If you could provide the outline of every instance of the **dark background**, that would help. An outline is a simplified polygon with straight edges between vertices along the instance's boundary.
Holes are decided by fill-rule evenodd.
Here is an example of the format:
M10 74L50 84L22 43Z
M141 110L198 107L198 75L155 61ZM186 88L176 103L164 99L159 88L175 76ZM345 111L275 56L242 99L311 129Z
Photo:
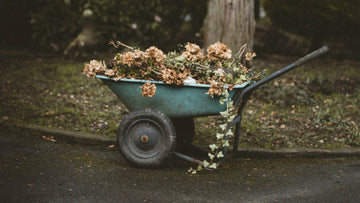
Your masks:
M130 45L142 48L154 45L166 51L177 49L178 45L189 41L202 45L202 38L201 27L206 14L207 0L201 0L194 1L188 0L177 0L173 1L161 0L144 1L136 0L105 0L101 1L89 0L8 0L0 2L0 39L1 47L12 48L29 48L41 52L60 54L82 29L82 14L84 10L89 9L94 13L90 23L96 26L98 41L96 51L108 51L112 48L106 44L110 39L119 40ZM292 1L282 0L255 0L255 12L257 24L254 49L259 55L268 53L273 54L301 55L324 44L329 45L332 51L328 56L340 59L356 59L359 54L360 14L360 1L324 0L325 1L305 0Z

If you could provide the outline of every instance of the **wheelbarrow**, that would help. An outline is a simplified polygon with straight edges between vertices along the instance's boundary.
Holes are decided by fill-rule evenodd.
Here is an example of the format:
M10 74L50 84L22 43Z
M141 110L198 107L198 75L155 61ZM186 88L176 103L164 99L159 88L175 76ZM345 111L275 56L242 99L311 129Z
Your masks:
M117 142L124 157L128 161L132 164L142 167L154 167L159 165L170 156L173 155L182 159L195 163L202 164L203 162L176 150L176 144L183 144L190 143L195 134L194 118L199 117L217 115L226 109L226 104L221 105L219 101L220 97L212 97L206 93L211 85L205 84L185 84L181 86L170 85L161 81L156 81L132 79L124 79L116 80L105 76L97 75L96 77L102 80L115 94L130 111L123 119L120 124L117 134ZM329 47L325 46L299 59L293 63L252 84L244 83L240 85L236 85L229 93L235 106L238 106L238 111L236 116L231 122L227 123L227 128L225 132L235 126L235 132L233 146L233 151L236 152L238 148L242 116L242 112L253 91L260 86L309 61L327 52ZM156 94L150 98L142 96L140 86L146 83L152 83L157 85ZM226 146L222 149L224 155L216 165L220 165L225 159L229 148ZM229 140L228 135L222 139Z

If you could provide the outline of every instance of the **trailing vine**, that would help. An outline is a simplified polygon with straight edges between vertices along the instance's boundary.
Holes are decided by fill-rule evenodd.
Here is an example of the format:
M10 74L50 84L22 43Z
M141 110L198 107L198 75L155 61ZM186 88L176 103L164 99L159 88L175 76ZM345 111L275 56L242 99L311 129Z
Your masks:
M208 170L217 169L218 165L217 160L224 158L223 148L229 147L229 138L234 135L230 127L228 126L233 120L236 116L236 110L230 97L229 93L228 88L224 87L222 94L222 96L219 100L221 105L226 105L226 110L219 113L224 119L225 122L219 126L219 132L216 133L216 142L209 145L210 151L208 154L208 160L205 159L196 169L191 168L187 171L192 174L195 174L200 171L204 170Z

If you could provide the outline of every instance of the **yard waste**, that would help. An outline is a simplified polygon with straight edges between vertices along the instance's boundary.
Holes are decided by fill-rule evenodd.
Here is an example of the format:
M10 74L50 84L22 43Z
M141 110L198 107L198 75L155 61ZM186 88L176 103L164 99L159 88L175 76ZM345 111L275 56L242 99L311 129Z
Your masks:
M212 97L216 95L220 96L225 88L232 89L235 85L239 85L246 82L250 83L263 78L264 72L255 72L251 65L251 60L257 55L248 49L246 43L241 47L239 51L234 54L224 43L217 42L207 48L207 56L198 45L191 43L186 44L181 52L170 52L166 54L156 47L152 46L144 51L130 47L118 41L114 42L110 42L116 47L123 46L131 50L121 53L117 53L112 61L107 64L103 61L92 60L86 64L83 71L88 77L92 78L97 75L103 75L116 80L127 78L128 79L141 79L155 81L162 81L166 83L179 86L190 80L194 84L211 84L208 93ZM148 97L152 97L156 92L154 85L143 85L141 95Z
M189 43L185 46L185 50L180 54L172 52L166 55L156 47L150 47L144 52L127 46L119 42L111 42L116 46L125 46L133 50L118 55L108 64L93 60L85 66L84 72L91 78L95 77L100 78L131 111L120 123L117 138L123 156L132 164L143 167L154 167L159 165L172 154L180 158L198 164L197 169L190 168L188 172L193 174L204 169L210 170L215 169L224 161L227 155L229 144L229 138L234 138L234 152L238 149L240 130L243 110L253 91L262 85L311 60L327 52L329 48L325 46L305 56L264 78L260 79L263 74L254 72L250 67L251 61L257 54L249 52L245 53L246 45L242 46L237 54L232 59L232 51L225 45L219 42L209 46L205 57L199 46ZM188 126L194 126L193 118L211 115L221 115L226 123L219 125L220 129L216 136L217 140L208 147L211 149L202 149L208 153L208 159L201 161L176 151L178 143L189 146L194 134L194 128L183 131ZM184 81L190 78L195 80L195 84L184 85ZM142 89L141 94L152 99L140 99L138 87ZM203 91L204 87L208 88L207 92ZM235 132L231 129L236 126Z

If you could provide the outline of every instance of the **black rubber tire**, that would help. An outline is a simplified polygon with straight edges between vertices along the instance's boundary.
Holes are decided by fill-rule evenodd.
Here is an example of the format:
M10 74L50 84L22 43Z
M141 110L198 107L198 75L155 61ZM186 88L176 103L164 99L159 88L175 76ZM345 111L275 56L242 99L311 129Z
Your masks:
M146 109L136 110L131 112L124 118L120 124L117 137L120 148L121 151L126 160L135 165L141 167L155 167L161 164L163 160L169 157L175 149L176 145L176 131L170 119L164 114L157 110L148 108Z
M193 118L172 118L171 120L176 130L176 134L177 142L178 145L182 145L191 143L195 135L195 124Z

